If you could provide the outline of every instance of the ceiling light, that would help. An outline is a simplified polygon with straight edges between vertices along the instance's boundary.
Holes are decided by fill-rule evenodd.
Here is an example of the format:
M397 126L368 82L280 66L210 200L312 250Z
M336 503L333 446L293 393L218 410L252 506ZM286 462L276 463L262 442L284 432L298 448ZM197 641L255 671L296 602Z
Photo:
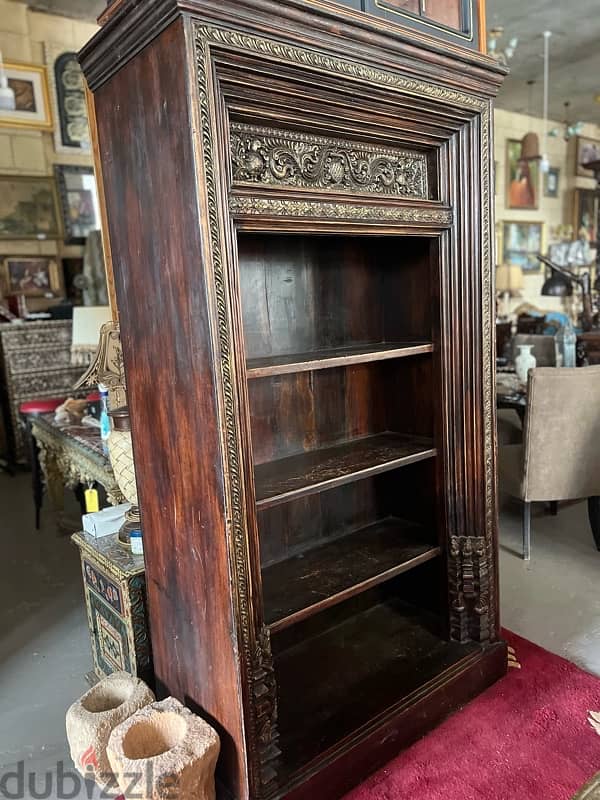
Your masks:
M518 44L518 37L511 37L502 51L499 47L499 41L505 32L503 26L495 26L488 31L488 39L487 46L488 54L500 63L506 66L508 62L514 55L515 50Z

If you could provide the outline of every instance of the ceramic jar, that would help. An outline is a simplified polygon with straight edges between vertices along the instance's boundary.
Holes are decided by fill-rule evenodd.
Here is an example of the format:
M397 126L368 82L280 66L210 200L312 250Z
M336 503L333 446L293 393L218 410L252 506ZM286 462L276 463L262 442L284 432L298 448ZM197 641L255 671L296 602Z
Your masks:
M526 383L527 381L529 370L536 367L536 359L532 352L533 345L518 345L518 354L515 360L515 368L517 376L522 383Z

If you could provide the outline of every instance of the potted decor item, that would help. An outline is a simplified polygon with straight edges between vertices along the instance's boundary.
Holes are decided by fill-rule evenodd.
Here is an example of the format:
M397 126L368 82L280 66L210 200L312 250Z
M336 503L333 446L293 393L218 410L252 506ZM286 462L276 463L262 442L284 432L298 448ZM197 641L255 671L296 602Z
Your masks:
M515 360L515 367L516 373L521 383L526 383L529 370L536 367L536 359L532 352L533 345L527 344L522 344L517 346L518 354Z
M113 427L107 441L110 459L116 481L124 496L133 505L127 513L118 535L120 543L129 547L131 531L140 531L140 517L138 504L136 480L133 456L129 411L126 405L108 412L113 421Z

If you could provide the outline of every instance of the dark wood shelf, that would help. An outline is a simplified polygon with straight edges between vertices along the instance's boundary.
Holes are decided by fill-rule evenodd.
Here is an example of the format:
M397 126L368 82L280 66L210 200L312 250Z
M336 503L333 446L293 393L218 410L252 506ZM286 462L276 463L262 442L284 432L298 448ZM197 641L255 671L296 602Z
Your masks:
M257 506L262 509L371 476L435 456L436 451L430 438L387 432L352 440L341 445L315 450L255 466L255 477Z
M393 343L379 343L371 345L361 345L320 350L295 354L247 359L247 378L252 379L297 372L316 370L385 360L419 355L433 352L433 344L429 342L397 342Z
M388 518L365 527L263 569L263 595L266 621L274 633L413 568L439 555L440 548L424 542L426 532L421 525L394 518Z
M282 756L287 774L300 770L319 755L381 714L405 701L414 693L435 679L443 680L443 672L480 649L476 643L462 644L444 641L438 634L440 624L435 617L393 598L347 618L340 623L277 654L275 660L275 671L278 688L278 716Z

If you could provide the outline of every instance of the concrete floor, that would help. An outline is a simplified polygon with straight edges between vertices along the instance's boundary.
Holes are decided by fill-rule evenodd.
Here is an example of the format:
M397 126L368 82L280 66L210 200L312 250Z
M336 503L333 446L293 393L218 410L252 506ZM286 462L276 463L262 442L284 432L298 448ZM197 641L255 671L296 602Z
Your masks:
M0 540L3 548L0 563L0 791L2 776L25 760L25 773L55 773L58 760L71 768L64 732L64 711L87 687L84 676L91 668L91 656L85 616L77 550L66 536L57 536L53 515L45 508L41 532L34 531L28 474L11 478L0 472ZM532 561L527 564L520 559L520 509L513 501L501 499L501 589L503 625L600 675L600 595L598 588L600 554L595 550L587 521L585 502L562 508L556 517L545 515L541 507L534 512ZM69 493L70 513L77 515L77 508Z

